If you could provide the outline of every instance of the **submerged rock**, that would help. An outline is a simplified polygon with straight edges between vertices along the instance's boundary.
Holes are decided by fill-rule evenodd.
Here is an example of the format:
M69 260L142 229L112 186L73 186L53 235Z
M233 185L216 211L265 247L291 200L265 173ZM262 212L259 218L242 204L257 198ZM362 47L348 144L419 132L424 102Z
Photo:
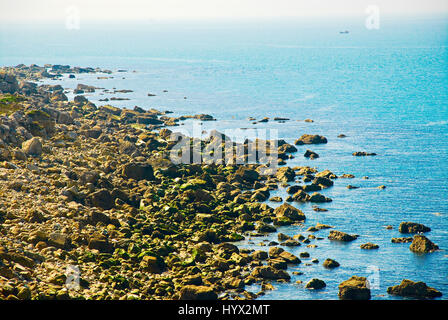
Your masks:
M393 243L405 243L412 242L413 238L411 237L402 237L398 238L392 238L391 241Z
M351 155L356 156L373 156L377 155L376 153L360 152L355 152Z

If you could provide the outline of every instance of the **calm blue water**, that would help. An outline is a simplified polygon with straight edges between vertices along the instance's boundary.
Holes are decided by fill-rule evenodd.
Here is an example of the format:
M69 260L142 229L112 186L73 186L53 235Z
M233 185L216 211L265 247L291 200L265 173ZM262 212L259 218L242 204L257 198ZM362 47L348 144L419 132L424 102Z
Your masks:
M177 114L209 113L220 121L204 124L204 129L255 128L277 129L279 137L291 142L305 133L326 135L329 142L325 145L308 147L322 156L316 160L307 160L302 155L306 147L300 147L295 159L288 162L289 166L306 165L331 170L337 174L353 173L356 179L338 179L333 187L322 192L334 201L323 205L329 212L314 212L308 204L298 206L307 214L307 221L303 227L286 227L278 230L289 235L307 234L306 229L317 222L333 225L338 230L361 235L358 240L347 244L330 243L326 238L328 229L317 232L324 240L314 241L318 248L300 247L288 250L296 254L305 251L320 261L319 265L306 266L307 258L297 267L288 269L304 272L299 276L293 275L290 284L274 284L276 289L267 293L263 299L337 299L337 284L353 275L368 276L378 287L372 290L374 299L395 299L386 294L387 287L401 282L404 278L423 281L443 292L445 300L448 296L448 84L448 17L404 19L382 19L380 30L365 30L363 19L326 21L260 21L224 23L190 23L176 24L150 23L135 25L82 25L79 31L66 31L63 24L55 26L2 26L0 30L0 65L59 63L64 64L128 70L129 72L113 74L114 79L98 80L96 75L82 75L75 79L63 79L64 87L73 89L79 82L111 89L133 89L133 93L112 95L118 97L129 97L130 101L116 101L111 104L126 107L141 106L173 111ZM398 226L401 221L420 222L433 228L427 236L441 247L442 251L421 256L410 252L408 244L392 244L389 239L400 236ZM294 282L301 279L304 283L317 276L328 284L324 290L313 292ZM280 116L292 119L284 124L272 123L252 125L248 116L259 118ZM270 237L247 239L240 246L268 250L259 244L266 240L276 240L275 234ZM342 266L334 270L324 270L321 263L328 257L336 259ZM379 250L360 250L359 244L372 241L380 246ZM352 157L354 151L377 152L377 157ZM99 91L88 98L98 104L98 99L112 96ZM357 185L359 189L347 190L347 184ZM271 195L286 196L283 189ZM349 29L351 34L341 35L339 31ZM344 140L336 137L341 133L348 135ZM299 121L307 118L313 119L314 123ZM387 185L385 190L376 189L380 185ZM384 229L388 224L394 226L393 230ZM158 96L148 98L149 91ZM379 269L377 278L372 270Z

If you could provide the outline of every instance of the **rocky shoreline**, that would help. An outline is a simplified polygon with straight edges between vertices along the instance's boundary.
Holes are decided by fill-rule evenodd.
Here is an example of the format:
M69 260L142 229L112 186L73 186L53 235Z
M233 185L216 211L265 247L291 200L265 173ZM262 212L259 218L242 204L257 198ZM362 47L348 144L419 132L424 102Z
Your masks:
M333 201L318 191L332 187L335 179L353 177L350 173L339 177L328 170L318 171L314 168L281 166L267 175L264 164L227 164L223 163L173 164L168 155L177 142L168 128L190 118L206 121L216 120L211 116L202 114L171 117L159 110L122 109L109 105L97 106L80 94L70 102L60 85L37 85L34 81L44 78L55 79L65 74L75 77L79 73L113 73L109 70L53 65L0 68L0 299L16 300L21 299L255 299L271 286L270 281L289 282L288 266L301 263L300 258L281 248L303 244L312 247L319 237L287 236L279 233L279 243L271 245L268 251L240 249L232 243L276 231L281 226L304 223L305 213L288 203L297 202L323 203ZM417 234L410 238L393 238L392 243L412 242L409 250L423 254L438 250L438 246L421 234L432 229L418 223L404 222L398 229L405 234ZM339 299L371 299L366 278L354 276L339 285ZM441 292L420 283L404 280L401 284L388 290L391 294L421 298L439 297ZM282 140L266 142L269 156L275 156L282 166L298 149ZM296 140L295 145L326 144L326 137L307 134ZM280 206L274 209L265 201L283 202L280 197L270 198L270 191L287 186L289 195ZM353 241L359 237L332 229L327 237L333 241ZM217 140L213 136L205 140L191 139L191 144L205 147L216 146ZM318 291L326 286L321 279L312 279L305 288ZM257 145L247 141L243 146L248 151L243 157L257 156ZM338 268L340 263L328 258L324 263L325 268ZM249 292L245 287L254 283L261 284L261 292ZM75 89L78 94L96 89L82 84ZM312 231L334 228L324 224L317 224ZM378 249L377 244L362 244L361 249ZM318 158L317 154L307 149L305 157ZM353 156L369 156L375 153L357 152Z

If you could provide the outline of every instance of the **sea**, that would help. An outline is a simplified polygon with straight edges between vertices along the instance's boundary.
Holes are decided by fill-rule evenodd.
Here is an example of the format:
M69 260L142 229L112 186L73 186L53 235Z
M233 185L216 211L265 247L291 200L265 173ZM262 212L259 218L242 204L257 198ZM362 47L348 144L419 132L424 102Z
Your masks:
M85 96L97 105L109 104L127 108L139 107L173 111L173 115L211 114L217 121L201 123L203 131L236 129L274 132L279 138L292 143L303 134L318 134L327 137L328 144L299 146L294 158L287 161L288 166L309 166L321 171L327 169L338 175L353 174L354 179L336 179L334 186L321 192L333 202L319 205L325 212L313 211L312 205L294 203L307 217L305 225L281 227L276 230L290 236L312 234L321 239L311 241L318 246L310 249L306 245L284 248L298 256L302 252L309 252L310 258L302 258L302 263L288 268L292 278L289 283L273 283L274 289L257 298L279 300L338 299L338 284L354 275L368 277L373 299L404 299L387 294L387 288L407 279L421 281L443 293L442 300L448 297L448 16L433 16L382 17L379 29L366 28L365 16L345 18L306 18L197 21L149 21L80 22L79 29L68 28L64 21L57 23L0 24L0 66L59 64L110 69L113 74L79 74L73 79L45 80L40 83L60 84L69 91L68 97L73 98L72 89L81 83L112 90L128 89L134 92L112 94L100 89ZM391 244L391 238L406 236L398 232L398 224L405 221L421 223L433 229L425 235L440 247L440 251L418 255L409 250L409 243ZM357 240L347 243L331 242L327 237L330 229L313 232L305 231L318 222L333 226L337 230L360 236ZM269 241L277 241L277 232L263 237L249 237L238 243L239 247L267 251ZM312 278L324 280L327 286L321 290L307 290L304 285ZM338 261L341 267L330 270L324 268L321 263L328 258ZM193 121L188 120L172 130L192 130ZM361 250L360 245L367 242L378 244L378 250ZM303 156L307 148L321 156L311 161ZM377 156L357 157L351 155L357 151L375 152ZM278 188L271 196L287 197L286 188ZM130 99L105 102L98 100L113 97ZM269 117L269 122L261 123L249 119ZM247 289L257 293L261 287L254 285ZM273 121L274 117L289 118L285 122ZM349 184L360 188L347 189ZM273 208L280 204L268 202Z

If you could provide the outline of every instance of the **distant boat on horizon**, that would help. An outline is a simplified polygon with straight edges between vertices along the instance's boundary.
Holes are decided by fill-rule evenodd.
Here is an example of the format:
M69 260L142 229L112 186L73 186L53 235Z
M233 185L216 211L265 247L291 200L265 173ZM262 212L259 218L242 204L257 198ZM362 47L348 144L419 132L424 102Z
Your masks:
M343 31L340 31L340 34L349 34L349 31L347 30Z

